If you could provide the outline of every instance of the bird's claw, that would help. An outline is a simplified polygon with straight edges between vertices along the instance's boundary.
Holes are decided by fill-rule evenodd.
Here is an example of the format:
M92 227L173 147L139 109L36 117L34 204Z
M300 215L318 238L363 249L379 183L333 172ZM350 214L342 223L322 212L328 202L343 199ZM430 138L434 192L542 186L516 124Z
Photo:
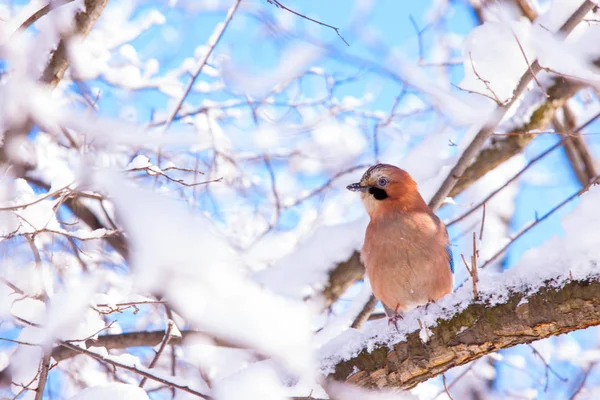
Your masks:
M403 320L404 319L402 315L398 310L399 310L399 304L395 309L393 315L388 317L388 326L392 325L392 323L395 327L397 331L399 331L397 323L399 320Z

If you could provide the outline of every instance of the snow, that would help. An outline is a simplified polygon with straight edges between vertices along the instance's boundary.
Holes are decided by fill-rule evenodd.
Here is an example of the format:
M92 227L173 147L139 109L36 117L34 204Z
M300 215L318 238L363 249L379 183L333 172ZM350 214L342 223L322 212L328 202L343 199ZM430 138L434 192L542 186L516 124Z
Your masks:
M367 221L365 217L355 221L336 225L320 227L313 232L289 254L283 257L273 266L257 274L255 278L276 293L300 300L306 297L313 295L321 289L328 279L328 272L340 262L345 261L350 254L361 247ZM292 275L295 279L286 279Z
M110 193L122 215L130 236L132 265L140 291L165 293L175 309L191 323L220 337L255 348L270 355L292 370L298 372L305 370L311 362L310 351L310 311L304 304L287 300L268 292L247 278L235 253L218 233L209 221L202 217L193 217L182 205L171 199L133 187L115 176L106 173L98 175L97 182ZM162 234L157 235L155 231L159 225Z
M367 302L372 294L371 286L367 283L364 283L358 295L354 297L350 305L339 316L335 317L332 321L328 321L326 325L316 334L315 341L315 346L318 348L348 329L356 318Z
M330 382L327 386L328 393L333 398L343 400L363 399L366 400L407 400L418 399L418 397L408 392L401 392L391 389L384 389L370 390L358 387L352 385L335 382Z
M258 400L282 400L287 398L278 376L271 366L266 363L255 363L241 371L218 382L213 389L212 395L217 400L235 400L239 399Z
M487 22L473 29L465 40L463 55L465 71L465 76L459 87L496 98L503 103L511 99L520 79L528 67L525 56L530 65L537 58L537 54L533 52L531 41L531 23L523 17L520 21L492 22ZM489 45L493 39L494 46Z
M480 269L478 287L481 302L490 306L502 303L513 293L522 293L524 298L536 292L543 287L560 287L571 280L584 281L600 277L600 269L598 265L600 258L600 247L596 245L595 228L600 221L600 215L595 210L600 199L600 186L593 186L581 199L577 207L561 220L565 233L563 237L554 236L540 247L527 251L516 266L502 273ZM349 330L324 346L321 368L324 373L331 373L337 363L355 356L363 349L371 350L380 345L389 345L405 339L407 333L420 329L419 320L430 328L437 325L437 320L447 320L464 310L473 300L470 285L463 285L453 293L444 297L425 311L423 307L406 314L398 331L387 326L387 321L376 321L361 331Z
M134 385L115 382L111 383L89 387L83 390L71 398L71 400L104 400L108 399L115 400L148 400L149 398L144 390L135 385Z

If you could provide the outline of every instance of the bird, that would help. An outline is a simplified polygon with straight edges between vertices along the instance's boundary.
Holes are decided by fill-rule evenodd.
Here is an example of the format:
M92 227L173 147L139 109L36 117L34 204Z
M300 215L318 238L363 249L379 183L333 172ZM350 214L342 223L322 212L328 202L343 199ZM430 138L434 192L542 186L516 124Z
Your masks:
M454 262L446 226L433 212L424 201L418 190L417 184L407 171L393 165L380 163L368 168L359 182L348 185L346 189L360 193L362 202L370 218L365 234L361 257L375 297L382 302L390 323L402 318L403 313L419 306L431 304L453 291Z

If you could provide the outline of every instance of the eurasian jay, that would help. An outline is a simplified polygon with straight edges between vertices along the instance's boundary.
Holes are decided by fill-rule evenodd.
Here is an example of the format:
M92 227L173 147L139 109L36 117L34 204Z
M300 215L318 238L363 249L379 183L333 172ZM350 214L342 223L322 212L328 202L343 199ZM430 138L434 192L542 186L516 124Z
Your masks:
M378 164L369 168L364 174L360 182L349 185L347 189L360 192L362 202L370 218L361 254L375 297L383 303L386 313L390 319L402 318L400 313L439 299L452 291L454 267L452 253L446 228L444 224L429 208L417 190L417 184L406 171L389 164Z

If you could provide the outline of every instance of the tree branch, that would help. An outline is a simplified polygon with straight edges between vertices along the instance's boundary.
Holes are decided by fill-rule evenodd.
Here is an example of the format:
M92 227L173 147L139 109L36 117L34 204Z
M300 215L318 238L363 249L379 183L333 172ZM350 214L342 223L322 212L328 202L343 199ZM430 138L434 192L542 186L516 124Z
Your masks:
M548 89L549 99L536 109L527 123L514 129L504 137L492 139L491 145L480 151L474 160L456 181L449 193L449 197L454 197L466 190L479 179L498 166L521 152L536 136L526 133L546 129L551 122L557 110L561 108L582 86L574 82L559 77L552 87Z
M441 206L444 200L453 190L481 148L489 138L495 128L525 91L530 82L541 69L540 65L536 60L529 67L520 80L516 88L510 101L497 107L490 121L481 128L475 137L463 152L458 161L431 200L429 205L435 211ZM586 0L560 28L559 33L564 35L568 35L595 5L592 1Z
M178 389L196 396L203 399L212 399L212 397L203 393L196 391L189 386L183 384L178 381L171 381L156 374L151 373L147 370L132 364L124 363L115 359L110 356L104 355L79 347L63 341L59 344L77 353L83 354L96 359L107 363L115 367L121 368L132 372L162 384Z
M95 339L88 339L85 343L86 347L104 347L107 349L122 349L132 347L153 347L160 344L165 337L165 331L145 331L141 332L134 332L119 334L102 335ZM180 345L186 340L195 337L212 340L217 346L233 348L242 348L236 344L213 338L203 332L191 330L185 330L181 332L182 337L171 335L169 341L169 345ZM57 361L61 361L76 356L78 352L66 347L58 346L53 349L51 356Z
M489 306L475 302L461 312L431 328L431 334L428 343L421 342L418 330L408 333L406 340L394 344L391 353L389 344L377 345L370 351L364 350L351 359L338 363L330 378L340 381L347 381L363 387L378 388L390 386L409 389L456 366L465 364L498 350L593 326L600 325L600 281L569 281L559 289L552 287L551 281L532 296L522 292L515 292L500 304Z
M324 301L324 308L331 306L352 284L363 277L365 269L360 260L360 253L355 251L348 260L339 264L330 271L328 282L322 293Z
M65 37L59 41L58 45L42 74L41 81L48 84L54 88L62 78L70 63L67 56L67 42L70 37ZM85 7L83 12L78 12L75 16L75 27L73 35L78 35L87 36L107 4L108 0L84 0Z

